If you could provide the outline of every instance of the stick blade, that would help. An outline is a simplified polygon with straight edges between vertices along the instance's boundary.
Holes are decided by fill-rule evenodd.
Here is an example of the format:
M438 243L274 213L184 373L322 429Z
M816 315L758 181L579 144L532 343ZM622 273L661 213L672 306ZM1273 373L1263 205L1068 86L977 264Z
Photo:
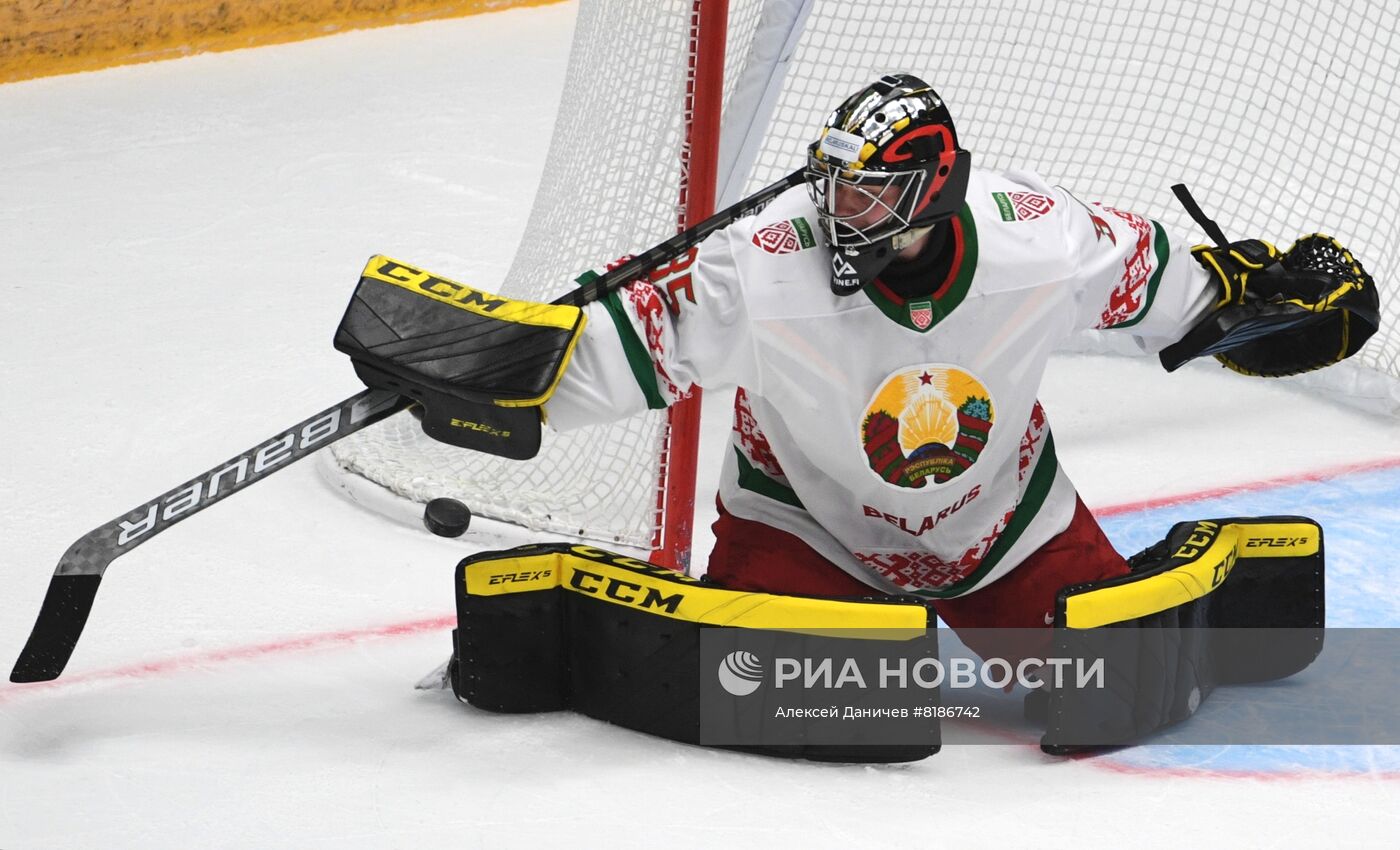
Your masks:
M10 676L10 682L27 683L53 680L60 675L68 662L90 614L101 579L101 574L56 575L52 578L33 630Z

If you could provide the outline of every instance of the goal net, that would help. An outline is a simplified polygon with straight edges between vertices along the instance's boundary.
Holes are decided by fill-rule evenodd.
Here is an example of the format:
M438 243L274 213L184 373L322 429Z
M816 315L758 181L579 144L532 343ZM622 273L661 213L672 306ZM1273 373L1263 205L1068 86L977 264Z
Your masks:
M1168 190L1183 181L1232 238L1268 238L1284 248L1297 236L1319 230L1335 235L1361 258L1381 287L1383 327L1358 356L1339 367L1288 380L1372 409L1400 415L1400 333L1392 291L1400 239L1388 189L1400 182L1400 8L1383 0L1246 0L1152 4L1122 0L729 0L722 139L696 139L719 147L720 207L796 168L826 113L846 95L889 71L910 71L929 81L950 104L961 138L979 168L1029 168L1083 196L1150 215L1187 233L1199 233ZM538 300L557 298L583 270L658 242L676 230L692 0L582 0L553 143L522 244L502 291ZM482 457L430 441L411 417L401 415L333 446L337 467L417 501L450 494L479 513L539 529L640 548L651 546L665 518L657 507L667 441L666 417L652 413L610 426L547 437L540 458L525 463Z

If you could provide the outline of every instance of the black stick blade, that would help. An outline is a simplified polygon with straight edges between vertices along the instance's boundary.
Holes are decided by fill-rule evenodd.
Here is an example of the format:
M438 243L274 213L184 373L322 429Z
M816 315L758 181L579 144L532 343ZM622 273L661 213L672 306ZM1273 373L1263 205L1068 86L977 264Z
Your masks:
M101 574L53 575L33 630L10 676L10 682L23 683L53 680L59 676L68 662L90 614L101 579Z

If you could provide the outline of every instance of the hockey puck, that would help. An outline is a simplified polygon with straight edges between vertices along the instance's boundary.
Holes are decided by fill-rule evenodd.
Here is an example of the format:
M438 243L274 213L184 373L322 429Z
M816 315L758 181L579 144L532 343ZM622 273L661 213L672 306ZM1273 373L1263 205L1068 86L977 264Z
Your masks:
M434 534L445 537L454 538L463 534L469 526L472 514L466 505L456 499L448 498L437 498L428 502L424 510L423 519L425 527Z

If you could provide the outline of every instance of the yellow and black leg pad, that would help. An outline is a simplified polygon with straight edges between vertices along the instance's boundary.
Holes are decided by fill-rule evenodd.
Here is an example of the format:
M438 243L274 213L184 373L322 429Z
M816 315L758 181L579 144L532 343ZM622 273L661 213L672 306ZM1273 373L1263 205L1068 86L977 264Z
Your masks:
M1217 685L1271 681L1306 669L1322 650L1324 615L1324 559L1322 530L1316 522L1299 516L1203 520L1176 524L1164 540L1130 560L1130 576L1067 587L1057 596L1055 657L1085 660L1086 668L1102 657L1105 673L1102 684L1050 689L1042 750L1057 755L1094 747L1132 743L1190 717Z
M456 697L472 706L494 712L573 711L626 728L686 743L700 743L701 635L706 629L759 629L819 635L823 630L916 630L936 657L936 631L927 608L918 602L885 599L845 600L773 595L724 589L655 565L581 545L544 544L473 555L460 562L456 573L458 621L449 678ZM929 757L940 748L926 740L917 744L782 745L724 747L785 757L848 762L905 762Z
M351 357L358 377L370 388L390 390L418 401L422 408L421 426L432 439L517 460L537 455L540 445L541 407L554 392L586 323L586 315L576 306L525 302L474 289L381 255L369 260L334 338L334 346Z

